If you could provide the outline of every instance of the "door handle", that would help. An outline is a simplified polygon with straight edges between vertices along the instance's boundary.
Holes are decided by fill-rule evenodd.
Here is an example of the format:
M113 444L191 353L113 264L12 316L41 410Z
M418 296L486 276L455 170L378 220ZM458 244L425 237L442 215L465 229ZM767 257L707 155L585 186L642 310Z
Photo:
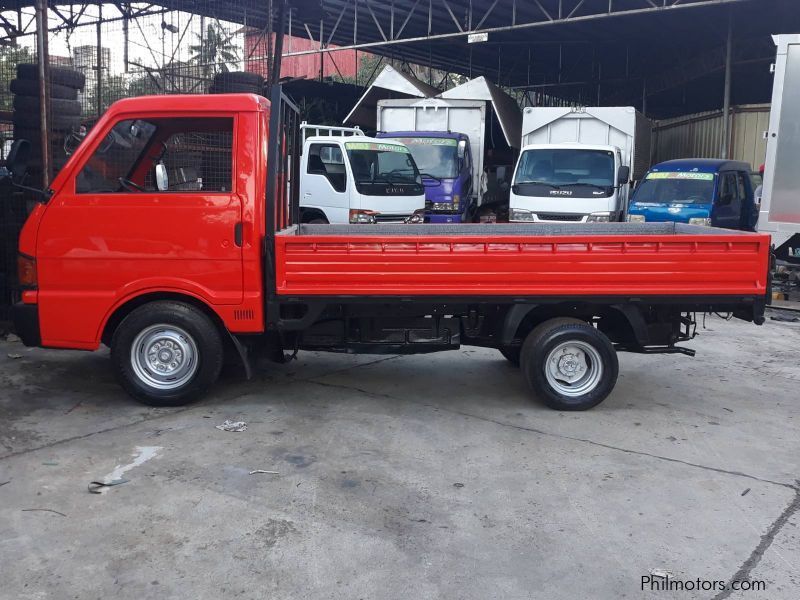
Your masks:
M235 224L234 229L234 242L237 247L241 247L243 242L243 223L240 221Z

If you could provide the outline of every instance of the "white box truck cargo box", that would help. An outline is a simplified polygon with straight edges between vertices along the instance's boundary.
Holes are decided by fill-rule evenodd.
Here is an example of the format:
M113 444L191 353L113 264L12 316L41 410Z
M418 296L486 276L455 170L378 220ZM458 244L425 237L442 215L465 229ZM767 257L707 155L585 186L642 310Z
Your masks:
M772 36L778 50L774 70L773 96L767 142L765 169L758 230L772 233L773 242L778 248L776 252L777 257L794 261L800 260L800 33Z
M623 164L630 167L632 180L639 180L650 166L651 141L652 125L646 117L631 107L528 107L523 110L522 133L522 147L533 144L579 143L589 145L600 145L615 146L621 149Z

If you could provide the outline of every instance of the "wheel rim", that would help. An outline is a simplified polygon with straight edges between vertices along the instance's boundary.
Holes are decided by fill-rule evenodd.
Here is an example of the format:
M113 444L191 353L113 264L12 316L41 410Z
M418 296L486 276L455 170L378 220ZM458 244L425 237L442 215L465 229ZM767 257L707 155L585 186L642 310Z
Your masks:
M582 396L594 390L600 383L603 373L603 367L602 360L598 351L588 343L580 341L569 341L559 344L551 350L547 357L544 370L548 384L561 395L573 398Z
M137 335L131 349L131 362L134 372L141 381L149 386L163 390L176 389L192 379L198 368L198 353L196 343L186 331L173 325L158 324L148 327Z

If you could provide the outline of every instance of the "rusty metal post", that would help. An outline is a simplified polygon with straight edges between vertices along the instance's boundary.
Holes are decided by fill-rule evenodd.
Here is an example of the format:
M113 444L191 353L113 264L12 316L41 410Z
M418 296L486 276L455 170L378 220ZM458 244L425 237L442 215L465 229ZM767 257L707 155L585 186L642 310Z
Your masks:
M42 188L46 190L50 182L50 144L49 109L50 105L48 35L47 0L36 0L35 9L37 33L37 44L39 87L40 119L40 142L42 153Z
M102 114L102 71L103 67L102 48L102 4L98 4L98 18L96 26L96 85L96 103L97 115L99 118Z

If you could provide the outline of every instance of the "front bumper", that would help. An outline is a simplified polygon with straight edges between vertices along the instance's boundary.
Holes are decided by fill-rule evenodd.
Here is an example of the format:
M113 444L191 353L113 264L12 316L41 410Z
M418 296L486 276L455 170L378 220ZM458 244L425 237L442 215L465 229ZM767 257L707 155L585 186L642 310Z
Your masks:
M453 223L461 223L465 221L464 217L464 213L449 213L431 212L429 211L425 213L425 222L428 223L442 224Z
M12 308L12 319L15 333L19 336L25 346L41 346L41 337L38 310L38 305L34 304L15 303Z

